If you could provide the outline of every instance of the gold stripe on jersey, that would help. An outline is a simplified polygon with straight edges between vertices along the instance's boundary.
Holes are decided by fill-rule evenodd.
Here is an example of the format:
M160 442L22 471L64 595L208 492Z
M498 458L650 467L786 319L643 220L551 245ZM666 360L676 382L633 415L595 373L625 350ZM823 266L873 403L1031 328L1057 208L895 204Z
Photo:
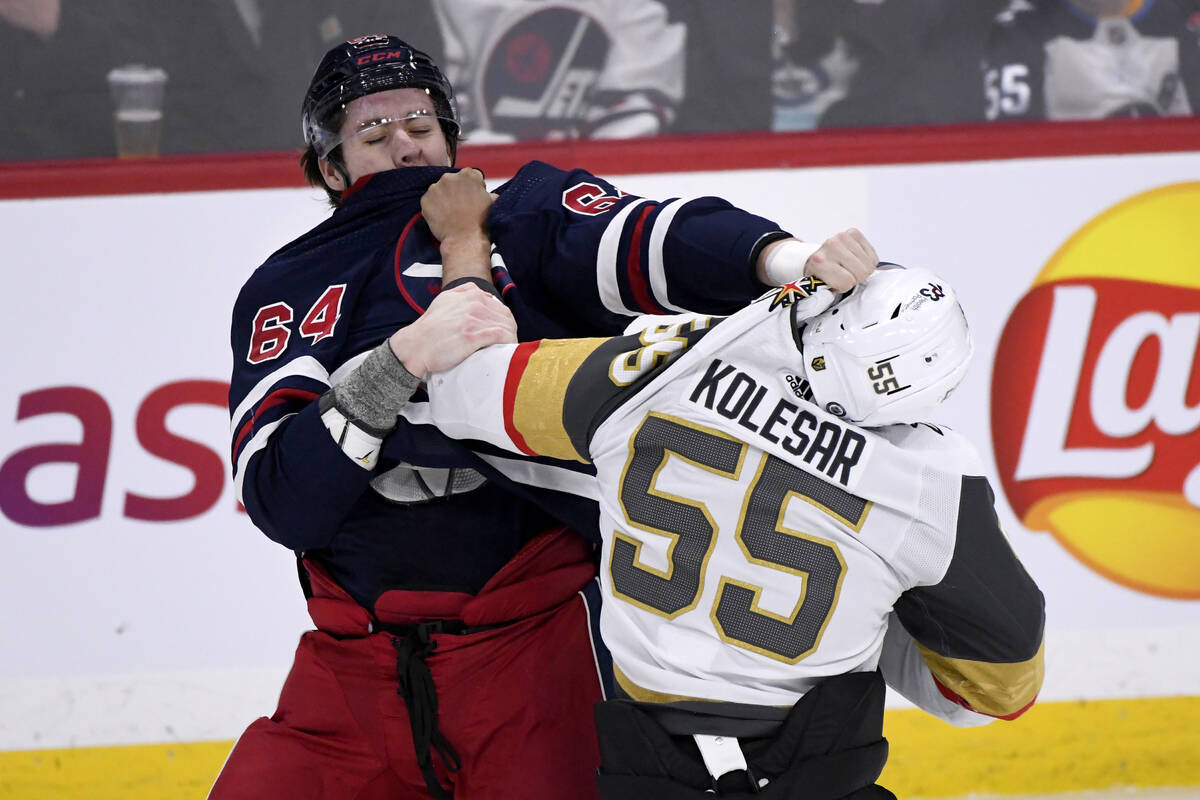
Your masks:
M564 425L563 418L564 399L573 375L586 358L607 340L602 338L587 339L543 340L530 357L517 387L512 414L513 425L525 440L530 449L538 454L558 459L588 462L587 454L577 451Z
M635 683L614 663L613 668L614 678L617 684L628 697L637 701L653 703L696 702L713 702L710 700L680 695L665 693L643 688Z
M941 656L917 642L919 650L926 664L939 682L967 702L974 710L994 717L1006 717L1022 710L1036 698L1044 677L1044 639L1036 654L1028 660L1008 663L994 663Z

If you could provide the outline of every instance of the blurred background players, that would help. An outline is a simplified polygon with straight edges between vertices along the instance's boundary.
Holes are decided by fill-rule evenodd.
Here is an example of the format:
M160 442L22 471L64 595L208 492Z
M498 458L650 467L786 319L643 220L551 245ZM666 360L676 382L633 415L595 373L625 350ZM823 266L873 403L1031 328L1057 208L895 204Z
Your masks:
M1055 120L1186 115L1194 113L1200 103L1200 4L1194 0L1014 0L996 18L988 38L982 88L986 119L1044 119Z
M976 0L966 3L955 0L774 0L776 19L776 68L774 76L775 130L967 122L979 119L977 71L987 25L1004 0Z
M797 0L734 4L720 0L411 0L220 0L185 5L138 0L0 0L0 111L10 123L0 129L0 161L115 156L110 100L104 78L112 68L139 63L168 72L160 153L168 155L293 149L298 143L295 127L285 123L307 67L333 44L370 31L401 29L444 64L459 87L466 133L477 142L898 125L929 125L1011 118L1077 119L1110 115L1193 114L1197 103L1197 0Z
M214 0L198 3L165 3L149 0L0 0L0 110L7 122L0 130L0 160L36 160L110 156L116 155L110 96L104 79L110 69L132 63L156 67L167 71L160 153L179 154L284 150L297 148L300 140L295 121L295 98L303 94L310 69L329 47L357 33L403 25L415 35L436 44L441 40L429 2L392 2L385 0Z

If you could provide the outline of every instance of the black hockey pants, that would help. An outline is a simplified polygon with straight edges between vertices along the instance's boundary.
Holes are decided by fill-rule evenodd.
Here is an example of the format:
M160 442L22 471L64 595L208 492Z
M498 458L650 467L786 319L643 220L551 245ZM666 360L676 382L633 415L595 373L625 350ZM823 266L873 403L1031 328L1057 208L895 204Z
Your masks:
M710 800L714 795L732 800L896 800L895 795L875 783L887 758L887 741L881 736L885 685L877 672L848 674L827 679L798 701L773 737L740 740L749 769L724 774L718 783L713 780L690 736L672 735L654 719L652 707L627 700L604 701L595 706L602 764L597 782L603 800Z

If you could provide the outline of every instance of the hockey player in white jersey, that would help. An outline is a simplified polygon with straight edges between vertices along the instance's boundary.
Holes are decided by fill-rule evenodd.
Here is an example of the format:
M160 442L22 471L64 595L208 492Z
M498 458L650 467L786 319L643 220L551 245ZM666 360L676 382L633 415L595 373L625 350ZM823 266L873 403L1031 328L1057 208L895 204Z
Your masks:
M887 757L882 728L884 680L925 710L959 726L1017 717L1032 705L1042 682L1044 599L1007 544L993 509L993 494L970 444L954 432L921 421L962 379L973 351L966 320L950 285L922 269L882 268L840 302L814 278L788 284L729 317L650 317L625 337L543 341L486 348L449 371L426 376L433 420L445 433L521 453L594 463L602 531L602 636L611 650L620 697L597 705L602 764L598 781L605 798L767 797L823 800L895 797L875 783Z

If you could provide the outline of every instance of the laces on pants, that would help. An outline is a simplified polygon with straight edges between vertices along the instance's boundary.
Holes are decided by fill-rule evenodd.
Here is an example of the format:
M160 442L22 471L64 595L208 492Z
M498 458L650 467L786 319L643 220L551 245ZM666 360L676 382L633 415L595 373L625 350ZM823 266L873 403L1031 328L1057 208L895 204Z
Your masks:
M436 649L436 642L431 641L430 634L441 629L438 623L418 624L402 638L391 638L397 654L397 694L401 696L407 708L418 765L430 792L438 800L452 800L452 793L440 784L433 764L431 751L436 752L449 772L454 773L460 769L461 761L457 753L438 728L438 699L430 670L425 660Z

